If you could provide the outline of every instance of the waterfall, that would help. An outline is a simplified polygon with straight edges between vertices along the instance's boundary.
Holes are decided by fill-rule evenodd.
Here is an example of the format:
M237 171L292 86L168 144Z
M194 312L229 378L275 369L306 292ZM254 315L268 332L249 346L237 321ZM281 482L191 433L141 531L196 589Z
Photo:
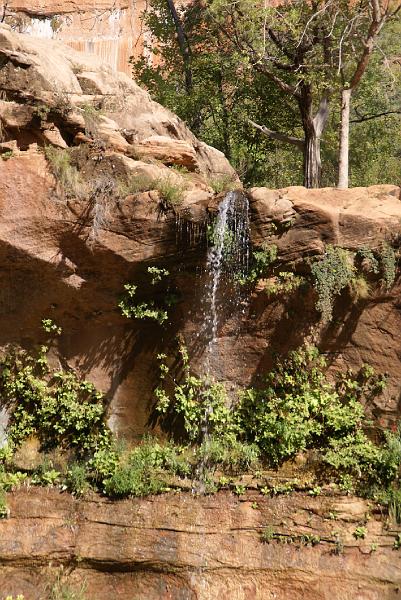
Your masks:
M204 373L209 379L214 377L214 362L218 337L219 327L223 319L223 314L237 309L241 298L241 292L236 284L236 279L247 271L249 260L249 206L248 199L241 192L233 191L226 194L219 206L214 223L209 228L208 234L209 244L206 265L206 283L203 301L203 322L201 326L201 337L205 341L204 362Z
M201 322L198 335L204 350L202 356L200 367L200 375L204 377L206 386L212 384L218 380L217 367L219 360L219 330L225 318L234 314L239 308L243 295L238 279L246 274L249 261L249 208L248 199L239 191L228 192L220 204L214 221L208 229L208 235L209 245L207 255L205 271L206 281L203 291L203 304L201 314ZM206 454L198 465L193 491L199 493L204 493L207 476L207 459ZM209 423L211 411L211 406L205 406L202 434L203 442L209 438Z

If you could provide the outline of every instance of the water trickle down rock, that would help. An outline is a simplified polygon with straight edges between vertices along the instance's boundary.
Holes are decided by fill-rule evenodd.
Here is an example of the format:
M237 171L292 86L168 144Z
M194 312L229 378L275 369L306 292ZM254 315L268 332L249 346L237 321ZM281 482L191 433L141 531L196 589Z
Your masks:
M211 380L215 379L214 362L218 354L218 330L224 315L239 309L242 298L242 293L238 283L238 276L245 274L248 268L250 248L249 225L249 203L245 195L237 191L228 192L219 206L215 221L210 227L208 237L210 245L208 251L206 265L206 283L203 301L203 322L201 326L200 334L205 343L202 374Z

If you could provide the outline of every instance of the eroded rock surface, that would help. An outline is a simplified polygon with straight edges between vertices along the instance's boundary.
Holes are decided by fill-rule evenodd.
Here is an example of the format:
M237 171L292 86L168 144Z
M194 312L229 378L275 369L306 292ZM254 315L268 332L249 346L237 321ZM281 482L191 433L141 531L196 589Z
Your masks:
M30 142L53 143L58 146L67 145L95 139L106 147L136 158L142 152L147 159L152 158L163 163L179 165L211 177L227 176L236 179L236 174L222 153L198 140L178 117L152 100L149 95L125 74L116 72L96 57L76 51L65 45L55 41L38 39L16 33L4 24L0 24L0 87L2 94L0 105L0 116L3 140L16 139L20 148L27 148ZM53 142L48 132L52 132Z
M368 503L351 497L311 497L300 494L269 499L251 491L240 499L225 491L210 497L195 497L189 494L170 494L151 498L112 502L96 497L81 501L55 491L31 488L8 494L9 518L0 522L0 588L2 594L24 594L26 600L39 600L63 564L69 586L85 581L89 600L131 599L142 600L207 600L214 598L297 600L397 600L401 583L401 551L392 549L398 531L384 527L379 514L372 513ZM262 544L261 535L267 526L276 539ZM355 529L362 526L366 529L365 537L357 539Z
M134 3L127 0L85 0L81 2L74 0L43 0L34 2L30 0L0 0L0 15L4 15L5 21L21 32L48 39L56 39L62 41L77 50L93 53L114 68L130 75L131 69L129 60L132 55L138 56L142 55L145 32L141 19L147 3L143 0L138 0Z

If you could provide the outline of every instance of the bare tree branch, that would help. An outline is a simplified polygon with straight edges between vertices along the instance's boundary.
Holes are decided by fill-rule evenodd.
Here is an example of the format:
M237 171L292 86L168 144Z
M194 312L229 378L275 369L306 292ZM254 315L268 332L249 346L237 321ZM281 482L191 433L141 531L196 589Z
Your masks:
M269 129L262 125L260 125L248 118L248 122L254 127L260 131L269 138L294 145L303 151L305 143L304 140L287 135L279 132L273 131Z
M283 91L297 98L301 97L299 93L295 87L285 82L280 78L269 70L268 68L264 68L263 64L261 64L259 60L253 64L253 67L259 72L264 75L272 81Z
M379 118L390 115L395 114L400 114L401 116L401 109L397 110L395 110L383 111L383 112L371 115L366 115L358 116L358 118L350 120L350 123L361 123Z

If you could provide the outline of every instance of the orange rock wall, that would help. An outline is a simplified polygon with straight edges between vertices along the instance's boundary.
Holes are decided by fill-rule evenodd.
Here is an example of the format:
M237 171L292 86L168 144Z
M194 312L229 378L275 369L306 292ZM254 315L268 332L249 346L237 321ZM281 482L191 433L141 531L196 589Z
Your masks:
M239 499L229 492L222 492L210 497L196 497L189 494L167 494L156 497L111 502L96 496L79 500L51 489L31 488L15 492L7 497L10 514L8 519L0 520L0 596L24 594L24 600L41 600L48 597L48 591L57 574L63 573L62 583L70 589L79 589L85 581L87 600L291 600L398 600L401 581L401 551L392 549L398 531L382 521L379 513L372 512L367 502L352 497L322 496L315 498L302 494L267 498L256 492L249 492ZM262 544L260 536L267 525L276 534L281 536L280 540ZM365 539L356 539L353 532L364 523L366 531ZM311 536L315 536L315 545L307 544ZM329 518L335 512L336 520Z
M98 55L103 61L108 63L115 69L130 74L131 70L129 60L131 56L142 56L144 49L144 41L150 35L144 29L141 18L147 5L146 0L85 0L81 2L74 0L0 0L0 18L5 10L6 21L19 31L37 37L56 39L64 42L78 50Z

